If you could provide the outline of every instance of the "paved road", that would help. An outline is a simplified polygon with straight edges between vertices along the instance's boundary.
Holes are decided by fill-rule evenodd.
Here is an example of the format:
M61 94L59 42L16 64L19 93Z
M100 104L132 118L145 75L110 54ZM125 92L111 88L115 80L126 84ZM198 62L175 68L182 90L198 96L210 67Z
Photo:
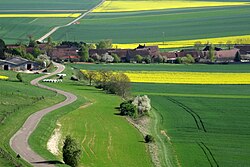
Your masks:
M61 64L53 63L58 67L56 71L52 72L51 74L40 77L31 81L31 84L36 86L54 91L65 96L66 100L62 102L48 108L38 111L34 114L30 115L23 125L10 140L10 144L11 148L25 160L34 166L53 166L40 156L38 154L31 150L30 146L28 145L28 141L29 137L31 134L36 128L42 117L46 115L48 113L52 111L67 105L75 101L77 98L76 96L70 93L60 90L39 84L38 82L43 79L61 72L63 71L65 67Z
M65 27L69 26L73 24L81 19L90 13L95 9L101 5L101 4L105 2L105 0L102 0L102 1L92 8L90 9L86 12L81 14L81 16L80 16L69 23L65 25L55 27L50 31L46 34L37 40L37 41L42 42L47 38L50 36L59 29Z

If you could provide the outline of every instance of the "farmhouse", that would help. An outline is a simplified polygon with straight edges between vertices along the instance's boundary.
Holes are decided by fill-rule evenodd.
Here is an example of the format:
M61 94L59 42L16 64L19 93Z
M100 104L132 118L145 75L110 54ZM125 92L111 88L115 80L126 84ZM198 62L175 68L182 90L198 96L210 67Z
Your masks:
M59 46L55 48L53 48L53 49L50 56L52 60L57 61L63 61L67 60L72 61L79 61L80 57L78 54L78 49L77 47Z
M8 58L5 60L0 60L0 69L7 70L28 70L37 69L39 68L39 64L35 62L19 57L10 57L12 58Z

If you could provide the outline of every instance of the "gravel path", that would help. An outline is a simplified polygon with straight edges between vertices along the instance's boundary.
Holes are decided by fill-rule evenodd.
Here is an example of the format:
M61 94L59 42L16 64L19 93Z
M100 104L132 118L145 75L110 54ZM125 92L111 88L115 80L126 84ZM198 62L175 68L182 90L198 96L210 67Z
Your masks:
M65 96L66 100L53 106L47 108L36 112L28 117L28 118L23 125L10 140L10 144L11 148L25 160L31 164L33 166L55 166L49 161L47 161L32 150L31 149L28 143L28 141L29 137L36 128L42 117L46 115L48 113L52 111L72 103L73 102L78 98L74 95L70 93L60 90L39 84L38 82L43 79L61 72L63 71L65 67L61 64L53 63L57 66L57 70L55 71L50 74L37 78L31 81L31 84L39 87L42 88L54 91Z

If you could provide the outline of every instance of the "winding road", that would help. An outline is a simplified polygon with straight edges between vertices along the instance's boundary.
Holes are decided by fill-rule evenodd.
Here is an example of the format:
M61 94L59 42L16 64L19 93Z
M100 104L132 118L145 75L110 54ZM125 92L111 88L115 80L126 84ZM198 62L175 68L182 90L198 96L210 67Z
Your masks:
M29 136L33 133L36 128L42 117L43 117L48 113L62 107L67 105L73 103L77 98L74 94L46 86L38 83L39 81L51 76L62 72L65 68L65 66L57 63L54 63L55 66L57 66L57 70L49 74L35 79L31 81L31 84L39 87L42 88L54 91L60 94L65 96L66 98L64 101L55 105L41 110L36 112L28 117L28 118L23 125L10 140L10 144L11 148L25 160L31 164L33 166L52 166L54 165L48 163L48 161L47 161L32 150L31 149L28 143Z

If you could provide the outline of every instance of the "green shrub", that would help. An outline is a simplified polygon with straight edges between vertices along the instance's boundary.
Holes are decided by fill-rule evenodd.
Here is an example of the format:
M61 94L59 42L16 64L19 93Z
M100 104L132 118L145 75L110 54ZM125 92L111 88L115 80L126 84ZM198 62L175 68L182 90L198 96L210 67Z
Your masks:
M146 143L151 143L155 141L154 137L151 135L146 135L144 139Z

